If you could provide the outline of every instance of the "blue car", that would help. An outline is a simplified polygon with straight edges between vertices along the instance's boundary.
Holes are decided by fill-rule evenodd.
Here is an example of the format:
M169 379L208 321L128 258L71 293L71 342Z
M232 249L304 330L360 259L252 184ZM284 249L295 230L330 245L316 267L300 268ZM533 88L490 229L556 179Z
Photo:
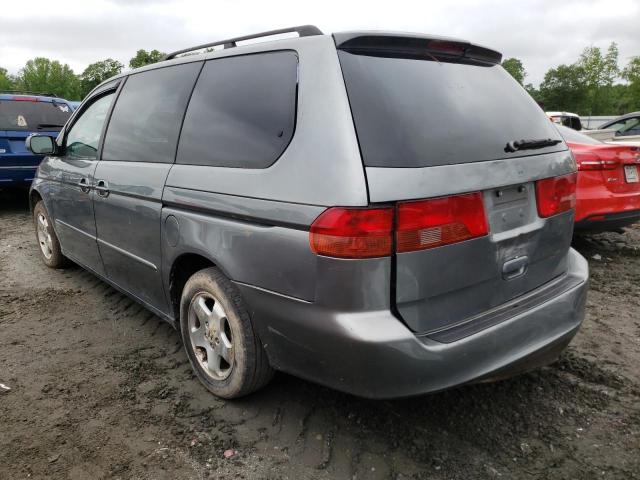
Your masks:
M80 106L82 102L80 101L69 101L68 103L74 112L79 106Z
M22 93L0 93L0 187L15 187L28 186L34 177L37 168L44 156L31 154L25 147L25 139L33 133L45 134L55 138L73 111L68 101L57 97Z

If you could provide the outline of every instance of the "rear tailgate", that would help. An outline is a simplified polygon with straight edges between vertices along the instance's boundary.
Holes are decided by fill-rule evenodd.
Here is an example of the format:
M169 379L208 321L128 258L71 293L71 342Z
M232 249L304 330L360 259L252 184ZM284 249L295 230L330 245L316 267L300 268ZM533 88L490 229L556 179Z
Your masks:
M394 299L397 310L407 325L417 333L435 332L466 321L544 286L564 273L573 230L573 210L542 218L537 211L536 180L569 174L575 171L575 163L562 138L536 103L499 65L500 54L465 42L397 35L364 34L335 36L366 172L371 202L402 205L403 201L448 196L469 192L480 192L489 232L478 237L430 248L431 232L424 236L425 248L395 255ZM546 140L540 148L510 151L507 144L522 139Z

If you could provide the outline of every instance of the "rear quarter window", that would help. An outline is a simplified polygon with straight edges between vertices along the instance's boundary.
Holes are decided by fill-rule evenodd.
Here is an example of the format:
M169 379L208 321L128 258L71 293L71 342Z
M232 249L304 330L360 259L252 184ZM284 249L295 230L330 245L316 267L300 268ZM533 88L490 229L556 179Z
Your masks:
M277 160L287 147L294 133L296 114L298 56L292 51L279 51L216 59L206 62L193 93L185 118L179 145L176 163L184 164L255 169L268 167Z
M425 167L483 161L559 151L567 148L562 144L537 150L525 150L514 153L504 152L507 142L523 139L562 139L548 118L536 103L526 92L500 65L464 63L397 57L373 56L338 51L364 164L370 167Z

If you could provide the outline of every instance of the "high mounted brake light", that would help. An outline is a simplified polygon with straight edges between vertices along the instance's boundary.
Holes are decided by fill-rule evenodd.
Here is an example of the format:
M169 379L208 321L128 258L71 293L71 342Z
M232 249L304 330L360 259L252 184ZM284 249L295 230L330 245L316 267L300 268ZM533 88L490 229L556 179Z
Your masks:
M576 192L577 174L572 174L544 179L536 181L536 189L537 209L540 217L546 218L575 208L576 202Z
M461 43L457 42L437 40L432 40L427 43L427 50L432 52L436 52L445 54L456 55L463 55L465 52L465 45Z

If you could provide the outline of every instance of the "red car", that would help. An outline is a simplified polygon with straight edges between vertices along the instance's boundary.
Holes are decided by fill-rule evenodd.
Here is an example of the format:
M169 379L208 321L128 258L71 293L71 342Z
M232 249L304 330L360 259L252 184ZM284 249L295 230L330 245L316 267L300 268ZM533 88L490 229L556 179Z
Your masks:
M600 231L609 230L616 230L634 223L640 221L640 147L605 143L566 127L557 127L575 156L578 168L578 176L576 194L577 201L575 219L575 229Z

